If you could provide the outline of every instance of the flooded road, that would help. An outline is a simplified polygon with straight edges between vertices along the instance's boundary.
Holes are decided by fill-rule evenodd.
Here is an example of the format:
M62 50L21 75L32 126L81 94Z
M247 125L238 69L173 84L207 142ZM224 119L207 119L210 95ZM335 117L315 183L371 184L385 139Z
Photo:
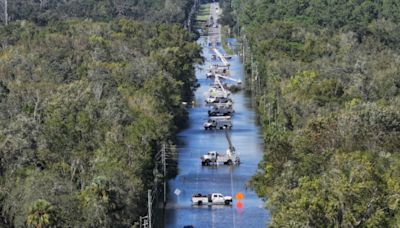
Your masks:
M189 109L189 127L180 133L178 137L181 143L178 158L178 175L168 183L169 189L165 215L165 227L171 228L182 227L186 225L191 225L196 228L219 227L229 228L234 227L249 227L253 228L266 227L269 219L268 211L264 209L264 202L252 191L246 187L246 183L256 172L258 163L262 159L263 151L260 131L255 121L255 114L251 107L251 99L242 91L231 95L234 105L235 113L232 118L233 126L231 132L232 142L241 158L241 164L237 166L202 166L200 156L211 150L223 152L229 147L223 131L205 131L201 124L208 119L207 108L204 101L206 92L213 81L206 78L206 70L212 64L217 62L211 62L212 51L208 46L209 37L201 37L198 42L203 45L203 54L206 60L204 65L198 68L196 74L200 86L195 93L195 107ZM244 194L244 199L239 203L235 199L232 206L191 206L191 195L198 193L207 194L213 192L234 197L236 193L240 192ZM238 56L234 56L230 61L231 67L231 77L244 81L244 70ZM214 15L217 3L211 5L211 10ZM219 36L219 28L217 28L213 36ZM219 45L218 49L223 52Z

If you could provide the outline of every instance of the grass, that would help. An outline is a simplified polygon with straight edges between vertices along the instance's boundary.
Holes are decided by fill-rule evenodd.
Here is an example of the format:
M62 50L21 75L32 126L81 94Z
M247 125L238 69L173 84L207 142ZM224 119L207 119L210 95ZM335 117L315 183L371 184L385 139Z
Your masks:
M208 4L203 4L201 5L199 10L196 16L196 21L200 22L203 21L207 21L210 15L210 3L206 3Z
M207 34L208 30L204 25L205 22L208 21L210 14L210 3L206 3L208 4L204 4L200 5L200 7L196 15L196 20L194 25L194 29L202 29L203 31L203 35Z

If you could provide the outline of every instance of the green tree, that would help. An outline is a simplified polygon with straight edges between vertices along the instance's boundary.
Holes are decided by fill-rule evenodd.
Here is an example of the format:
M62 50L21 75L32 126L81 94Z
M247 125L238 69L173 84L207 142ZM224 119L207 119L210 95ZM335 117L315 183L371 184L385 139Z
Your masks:
M227 17L234 15L235 26L240 26L240 38L244 45L245 64L249 80L249 89L256 101L260 121L263 125L265 148L264 160L260 164L261 169L251 182L258 194L265 198L272 215L271 227L320 227L329 226L385 227L396 226L399 220L398 203L398 187L395 183L396 175L392 169L400 170L398 153L400 132L399 89L400 62L397 58L399 54L399 5L390 0L374 1L335 0L331 1L306 0L302 1L287 0L235 0L225 12Z
M40 228L51 227L55 218L55 210L53 206L48 201L41 199L40 199L33 202L32 203L28 211L27 224L36 228Z

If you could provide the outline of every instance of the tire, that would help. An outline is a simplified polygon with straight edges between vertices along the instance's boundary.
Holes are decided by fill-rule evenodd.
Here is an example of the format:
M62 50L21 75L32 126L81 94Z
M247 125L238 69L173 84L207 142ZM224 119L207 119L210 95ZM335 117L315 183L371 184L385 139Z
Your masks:
M225 205L230 205L230 201L229 200L225 200L224 204L225 202Z
M197 205L200 205L198 206L202 205L202 201L201 200L197 202Z
M203 160L202 162L202 166L205 166L206 164Z
M208 127L204 127L205 130L208 130Z
M220 127L220 130L223 130L224 128L225 127Z
M232 165L233 164L232 160L228 160L226 163L228 164L226 165Z

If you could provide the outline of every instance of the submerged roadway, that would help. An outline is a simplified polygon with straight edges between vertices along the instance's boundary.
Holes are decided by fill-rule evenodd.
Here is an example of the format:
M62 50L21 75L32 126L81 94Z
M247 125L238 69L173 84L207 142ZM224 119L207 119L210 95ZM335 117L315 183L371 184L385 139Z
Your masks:
M195 106L189 109L189 127L179 134L178 175L168 183L169 188L164 220L166 228L177 228L191 225L196 228L219 227L229 228L234 227L247 227L251 228L266 227L269 220L269 213L264 207L264 202L250 189L246 187L249 180L256 173L258 164L262 158L263 154L262 139L260 131L256 123L255 114L251 107L251 99L246 96L244 91L238 92L231 95L234 105L235 113L232 118L233 126L231 133L233 144L240 156L241 164L237 166L227 166L221 165L216 167L202 166L200 156L211 150L223 152L229 147L223 131L205 131L202 126L203 122L207 120L207 108L204 101L206 93L212 81L206 78L206 69L215 62L211 61L212 50L207 44L212 41L220 41L220 26L216 28L211 28L208 36L201 37L198 42L203 45L203 54L205 58L205 64L196 70L196 75L200 85L195 94ZM198 193L207 194L212 192L233 196L240 192L245 196L242 201L234 200L232 206L191 206L191 196ZM237 55L228 61L231 65L231 77L244 81L244 68ZM211 14L216 21L218 17L218 3L211 3ZM222 47L218 46L219 51L224 53Z

